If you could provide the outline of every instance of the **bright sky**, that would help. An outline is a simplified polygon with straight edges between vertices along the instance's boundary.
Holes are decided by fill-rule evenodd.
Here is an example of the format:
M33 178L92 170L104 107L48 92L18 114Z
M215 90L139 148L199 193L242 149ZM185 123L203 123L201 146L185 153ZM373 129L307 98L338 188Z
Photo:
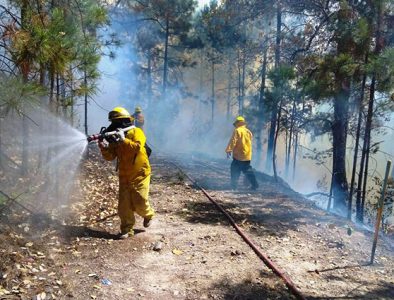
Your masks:
M204 5L209 3L211 1L209 0L198 0L197 3L198 1L198 6L202 8Z

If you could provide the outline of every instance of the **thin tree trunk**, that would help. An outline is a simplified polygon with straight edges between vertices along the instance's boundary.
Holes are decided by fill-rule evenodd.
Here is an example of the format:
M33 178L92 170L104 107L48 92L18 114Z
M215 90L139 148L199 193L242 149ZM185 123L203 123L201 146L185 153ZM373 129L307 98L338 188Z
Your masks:
M295 121L296 101L294 98L293 104L291 116L290 125L289 142L287 151L286 162L286 176L288 179L289 173L290 165L291 147L293 138L293 134Z
M49 73L50 79L50 83L49 106L52 113L55 111L54 108L54 91L55 79L54 75L53 68L50 69L50 75Z
M45 66L42 64L40 64L40 70L39 83L42 88L45 88L45 74L46 76ZM38 144L38 153L37 170L40 170L42 166L44 150L43 151L43 147L41 147L41 144ZM40 128L43 128L44 124L44 115L42 114L41 113L39 118ZM45 103L45 96L41 97L41 106L44 107Z
M356 200L356 220L361 223L362 217L361 201L362 195L363 179L365 163L366 155L368 144L367 140L365 138L365 131L364 134L364 138L362 152L359 170L358 177L357 189Z
M168 66L168 52L169 34L169 18L167 15L166 20L166 25L165 38L164 57L164 61L163 80L163 94L165 97L167 86Z
M263 55L263 60L261 74L261 83L259 93L258 112L258 125L256 137L257 145L256 150L259 163L261 162L262 154L262 137L261 139L263 129L264 121L264 113L265 89L266 75L267 59L267 55L268 49L269 48L265 47Z
M299 136L298 128L297 131L295 133L295 143L294 147L293 162L293 176L292 180L294 183L296 172L296 166L298 150ZM302 96L302 106L301 111L304 112L305 108L305 100Z
M272 163L274 175L275 180L278 181L277 175L276 156L276 152L277 140L279 135L280 127L281 116L282 104L282 100L281 100L279 105L279 109L277 119L276 130L274 142L273 148Z
M203 68L204 60L203 55L203 51L201 48L200 53L200 65L199 84L199 96L198 111L198 115L201 116L203 115L202 108L202 103L203 99L202 94L203 96L203 83L204 85L203 78ZM201 130L198 130L199 135L201 135Z
M147 97L148 107L151 108L152 102L152 68L151 64L152 56L152 50L150 47L148 50L148 58L147 77Z
M239 115L242 109L241 101L242 94L241 90L242 80L241 63L240 51L238 49L237 69L238 67L238 113Z
M70 118L70 122L71 126L74 126L74 96L73 89L74 91L73 85L73 81L72 68L70 65L70 72L71 76L70 83L70 95L71 105Z
M241 97L240 110L239 115L243 115L244 113L244 108L245 92L245 88L246 64L245 52L243 53L242 62L242 71L241 88Z
M295 135L295 140L293 150L294 148L293 157L293 175L292 180L294 183L296 172L296 166L298 150L298 132L296 132Z
M59 116L59 110L61 105L60 100L60 82L59 75L57 72L56 77L56 115Z
M84 100L84 123L85 135L88 135L88 95L87 90L85 91ZM87 78L86 69L84 72L84 81L85 89L88 89L87 88Z
M229 121L230 119L231 102L232 90L232 65L233 63L231 59L231 57L229 54L228 72L227 92L227 96L226 111L226 120Z
M211 81L211 120L212 126L214 123L215 103L215 64L213 59L212 58L211 67L211 72L212 76Z
M364 220L364 212L366 197L367 191L368 175L369 163L370 153L370 149L371 141L369 137L368 140L366 152L365 156L366 158L364 174L363 182L363 186L361 203L359 220L362 224Z

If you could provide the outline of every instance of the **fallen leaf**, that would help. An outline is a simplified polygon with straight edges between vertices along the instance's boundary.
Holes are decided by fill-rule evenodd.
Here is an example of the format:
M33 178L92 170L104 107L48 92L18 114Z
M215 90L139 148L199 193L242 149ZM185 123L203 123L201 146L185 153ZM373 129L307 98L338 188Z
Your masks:
M178 255L184 254L182 253L184 252L180 250L176 248L175 247L172 251L173 254Z

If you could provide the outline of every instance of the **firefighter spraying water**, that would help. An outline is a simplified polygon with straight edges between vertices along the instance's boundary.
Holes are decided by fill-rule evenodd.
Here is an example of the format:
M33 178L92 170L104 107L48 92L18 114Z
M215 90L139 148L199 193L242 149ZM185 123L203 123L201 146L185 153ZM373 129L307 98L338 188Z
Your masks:
M119 187L118 214L121 221L119 237L123 239L134 235L133 228L135 224L134 212L144 218L143 226L148 228L155 213L148 201L151 169L148 157L148 151L146 145L146 138L144 132L139 128L132 125L134 120L127 110L121 107L116 107L109 113L108 118L111 123L108 128L103 127L99 134L92 135L87 138L88 142L97 141L103 157L109 161L117 159L119 166Z

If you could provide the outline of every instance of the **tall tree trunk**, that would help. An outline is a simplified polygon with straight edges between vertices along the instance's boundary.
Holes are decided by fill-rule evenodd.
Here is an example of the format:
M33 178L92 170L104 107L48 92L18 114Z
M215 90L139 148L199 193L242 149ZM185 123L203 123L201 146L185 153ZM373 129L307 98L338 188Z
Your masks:
M74 80L72 72L72 68L70 65L70 72L71 76L70 81L70 98L71 104L70 119L70 123L74 128L74 104L75 106L74 99L74 88L73 83L74 85Z
M216 100L215 99L215 64L214 59L212 59L211 66L211 75L212 73L211 82L211 120L212 126L214 123L215 103Z
M271 116L270 127L268 138L267 152L266 165L266 171L270 171L272 167L273 156L273 152L275 139L276 127L278 115L278 111L279 99L273 99L274 102L272 106ZM275 69L279 68L280 62L280 56L281 48L280 50L281 38L282 12L282 10L279 0L277 3L277 27L276 32L275 55L275 66L274 64ZM274 87L278 85L278 83L274 83Z
M274 175L275 180L278 181L277 174L276 155L277 140L279 135L280 127L281 116L282 104L282 100L281 100L279 105L277 119L276 129L273 147L272 159L272 163Z
M258 125L256 137L257 145L256 150L259 163L261 162L262 154L262 139L261 137L263 129L264 121L264 113L265 89L266 77L267 57L268 47L265 47L263 55L263 58L261 74L261 81L259 93L258 112L258 119L257 123Z
M84 126L85 134L88 135L88 95L87 91L85 91L84 98ZM84 81L85 89L87 89L87 74L85 69L84 74Z
M289 134L289 139L287 151L286 160L286 167L285 171L286 177L287 179L289 177L290 161L291 151L291 147L293 139L293 134L295 121L296 105L296 101L294 98L293 104L291 116Z
M239 115L243 115L244 114L244 110L245 92L245 86L246 66L245 49L242 58L242 71L241 88L241 99Z
M368 142L365 138L365 130L364 132L364 138L361 158L358 176L357 188L356 199L356 219L358 222L362 222L362 208L361 204L363 185L363 179L364 171L366 156L366 150L368 146ZM369 112L369 107L368 110Z
M226 112L226 120L229 121L230 119L231 104L232 88L232 67L233 63L231 58L231 54L229 54L228 73L227 91L227 95Z
M59 112L60 106L61 108L60 93L60 82L59 75L57 72L56 77L56 116L60 116Z
M54 68L51 68L49 73L50 81L49 102L50 111L53 113L55 112L54 101L54 93L55 79L55 75L53 69Z
M353 159L352 173L348 203L348 209L347 218L351 221L353 195L355 182L357 163L358 159L358 155L360 136L361 128L363 113L363 104L365 89L366 79L366 75L364 74L362 82L361 89L358 106L358 120L356 132L355 147ZM356 210L359 211L360 207L360 203L356 203ZM368 59L366 56L366 60Z
M44 64L40 64L40 70L39 83L42 88L45 88L45 80L46 72ZM38 155L37 168L38 170L41 169L43 160L43 148L40 143L36 146L38 146ZM40 128L43 128L44 126L44 115L42 114L40 114L39 120L39 124ZM40 105L43 107L45 107L45 101L46 97L44 96L42 96Z
M294 143L293 152L293 169L292 180L294 183L296 172L296 167L298 151L298 132L296 132L295 135L294 139L295 139Z
M335 82L337 93L334 99L334 118L332 126L333 144L333 189L334 206L337 210L345 212L347 208L346 201L348 198L348 185L346 173L346 148L348 124L349 116L348 117L349 108L350 86L350 76L344 74L338 70L335 74ZM348 26L353 16L352 9L348 6L345 5L341 6L338 12L337 29L337 55L351 55L353 50L352 47L350 34L343 34L341 31Z
M167 15L166 19L165 36L164 59L164 63L163 78L163 96L165 96L167 87L168 68L168 52L169 34L169 18Z
M296 167L298 151L299 136L298 127L295 133L295 141L294 145L293 162L293 176L292 180L294 183L296 172ZM302 97L302 105L301 112L304 112L305 108L305 101L304 97L300 96Z
M358 219L362 224L364 220L364 210L366 198L367 191L368 175L369 166L370 150L371 141L369 136L368 140L367 147L365 155L366 162L365 163L364 177L363 180L362 197L361 201L360 214Z
M242 109L242 104L241 96L242 98L242 93L241 89L242 83L241 58L240 51L239 49L237 55L238 57L237 61L238 77L238 115L239 115Z
M346 148L347 138L348 122L349 100L349 83L347 79L343 79L343 84L345 84L334 101L334 121L332 125L333 145L333 187L334 207L341 211L345 211L346 205L346 200L348 197L348 184L346 174Z
M204 80L203 82L204 65L203 67L204 61L203 51L201 48L200 53L200 61L199 80L199 94L198 111L198 115L200 116L204 115L203 112L202 106L203 98L203 90ZM198 132L199 136L202 133L200 129L199 128Z
M151 108L152 102L152 68L151 64L152 58L152 49L150 48L149 47L147 55L148 60L147 73L147 99L148 107Z

